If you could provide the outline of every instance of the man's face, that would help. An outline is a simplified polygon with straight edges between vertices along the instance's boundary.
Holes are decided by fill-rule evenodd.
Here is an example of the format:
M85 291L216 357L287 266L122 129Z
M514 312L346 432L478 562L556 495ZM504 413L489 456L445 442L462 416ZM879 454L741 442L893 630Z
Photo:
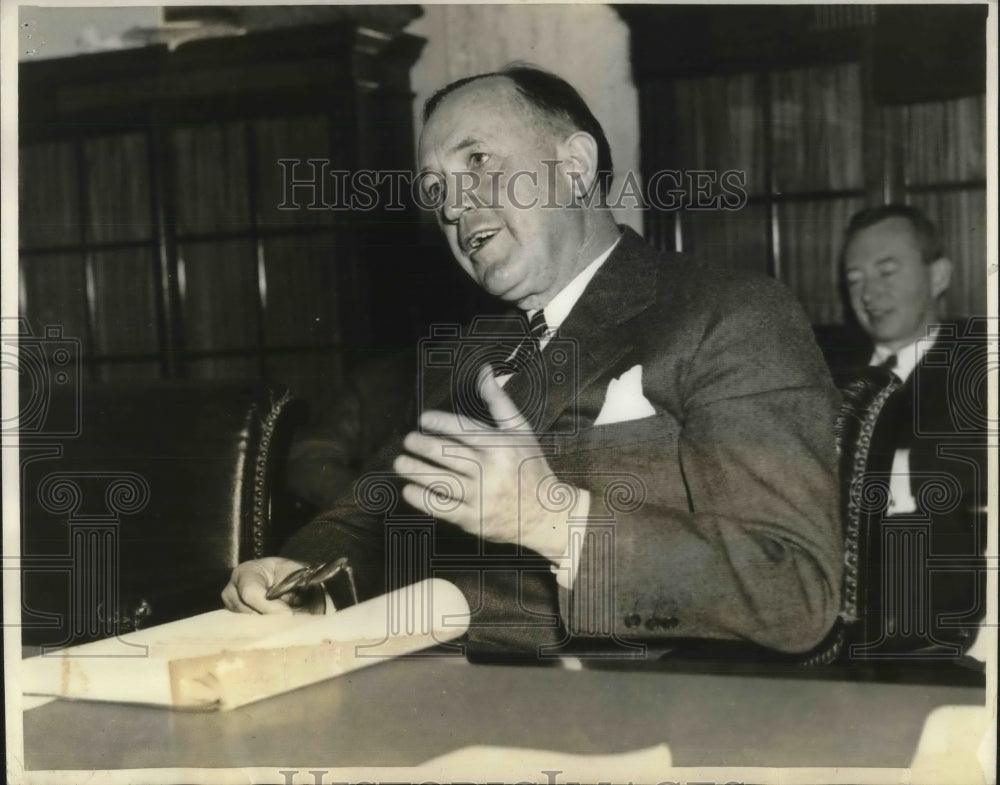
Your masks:
M852 237L845 251L845 271L851 305L859 322L875 343L897 350L927 335L928 326L938 321L937 298L947 288L950 278L950 263L944 257L928 264L923 259L918 238L909 221L901 217L891 217L858 232Z
M460 266L489 293L527 310L542 307L576 275L585 238L582 210L551 206L571 204L572 182L562 162L566 152L563 138L520 100L512 83L504 77L488 77L459 88L441 102L424 127L419 143L419 159L425 185L442 187L443 205L437 211L438 221Z

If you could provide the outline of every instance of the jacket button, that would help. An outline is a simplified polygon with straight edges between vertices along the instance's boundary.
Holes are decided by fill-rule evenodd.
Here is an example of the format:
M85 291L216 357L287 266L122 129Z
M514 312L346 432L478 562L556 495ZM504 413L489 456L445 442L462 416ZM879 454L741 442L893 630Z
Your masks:
M676 627L679 623L678 619L674 617L668 617L662 621L662 625L664 629L670 629Z
M633 613L625 617L624 623L627 628L633 628L639 626L641 623L641 618L638 614Z
M659 628L660 624L659 618L655 617L651 617L646 620L645 625L646 629L651 630L651 631Z

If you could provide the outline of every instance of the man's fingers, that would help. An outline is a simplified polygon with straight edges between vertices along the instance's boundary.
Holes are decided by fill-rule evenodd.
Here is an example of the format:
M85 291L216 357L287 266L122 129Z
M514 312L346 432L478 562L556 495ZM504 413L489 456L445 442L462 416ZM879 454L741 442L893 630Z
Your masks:
M474 441L477 434L494 430L491 425L466 417L460 417L454 413L435 410L426 410L420 416L420 427L423 432L448 437L457 444L465 444Z
M531 431L531 425L496 380L492 366L487 364L480 371L478 382L480 394L487 406L498 428L502 430Z
M404 439L403 444L404 448L418 457L437 464L453 472L467 476L472 476L472 470L468 459L449 451L449 448L464 448L468 447L450 439L414 432L410 432Z
M461 477L443 471L409 455L400 455L394 460L393 467L397 473L412 484L429 493L433 493L443 503L449 500L460 502L466 497L466 488Z
M292 609L289 604L281 599L267 600L266 594L271 585L258 580L245 580L236 585L240 600L254 612L262 614L272 614L291 613Z
M326 594L322 586L313 586L306 589L292 592L282 597L292 609L293 613L302 614L321 615L325 613L326 607Z
M405 501L415 508L434 518L453 523L467 530L465 523L467 516L468 506L463 502L447 497L434 497L432 489L415 483L410 483L403 487L402 494Z
M251 561L238 565L234 570L229 583L223 591L222 596L224 603L229 610L237 612L266 614L291 613L293 609L281 599L269 600L265 597L268 589L277 582L274 571L266 567L259 561Z
M225 608L233 612L242 613L252 613L254 611L243 603L239 598L239 594L234 584L231 581L224 589L222 593L222 598Z
M431 514L425 503L424 496L425 488L422 486L410 483L404 486L402 490L402 496L408 503L416 509L429 515Z

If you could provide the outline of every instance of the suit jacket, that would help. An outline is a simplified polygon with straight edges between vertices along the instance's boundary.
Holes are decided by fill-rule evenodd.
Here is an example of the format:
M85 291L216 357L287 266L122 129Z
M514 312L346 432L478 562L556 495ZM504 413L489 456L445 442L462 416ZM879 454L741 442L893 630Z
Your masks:
M987 482L987 351L984 319L941 324L936 339L908 378L887 400L872 435L868 468L870 478L889 478L896 450L910 450L910 491L917 504L917 512L904 516L889 516L883 508L868 542L867 642L882 650L916 649L943 644L965 646L971 643L977 624L985 612L985 565ZM927 527L925 564L896 565L898 558L883 550L884 533L891 528L910 526L915 533ZM902 610L881 589L888 569L909 569L909 613L917 615L907 623L897 617ZM874 347L868 343L855 346L845 365L866 366Z
M628 229L594 278L543 355L542 376L519 372L507 383L506 392L530 416L557 477L589 491L593 500L573 596L561 598L547 561L529 551L477 540L440 521L434 522L430 560L435 574L453 580L466 594L474 611L468 641L475 652L533 651L573 635L593 634L627 644L690 638L747 641L781 651L806 651L827 633L839 609L842 557L833 422L838 397L804 314L784 288L771 279L720 268L679 255L660 255ZM366 596L383 591L396 580L387 571L387 530L418 515L397 497L400 484L388 467L402 446L395 440L376 458L375 469L332 509L297 534L284 550L289 557L312 560L346 553L353 560ZM642 365L643 391L656 413L644 419L594 426L610 381L636 365ZM476 406L458 377L474 377L475 369L423 369L423 389L434 406ZM376 514L369 502L377 484L384 504ZM579 616L589 611L603 614L595 626ZM577 602L591 596L602 598L597 605Z

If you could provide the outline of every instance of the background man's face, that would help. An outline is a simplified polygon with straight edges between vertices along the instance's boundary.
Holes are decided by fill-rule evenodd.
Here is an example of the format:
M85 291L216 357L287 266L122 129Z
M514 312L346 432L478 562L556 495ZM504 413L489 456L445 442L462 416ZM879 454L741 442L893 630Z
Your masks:
M845 251L845 269L851 306L859 322L875 343L897 350L927 335L927 326L938 321L936 299L947 287L947 260L941 259L929 264L924 262L918 239L909 221L901 217L891 217L858 232L852 237Z
M543 206L571 203L571 181L557 161L560 157L560 137L519 100L510 81L500 76L475 81L447 96L432 115L421 133L419 156L421 170L434 174L423 182L444 184L444 204L436 215L460 266L488 292L524 309L542 308L576 273L584 238L582 210ZM477 188L469 190L474 174L480 180ZM462 184L469 193L458 193Z

